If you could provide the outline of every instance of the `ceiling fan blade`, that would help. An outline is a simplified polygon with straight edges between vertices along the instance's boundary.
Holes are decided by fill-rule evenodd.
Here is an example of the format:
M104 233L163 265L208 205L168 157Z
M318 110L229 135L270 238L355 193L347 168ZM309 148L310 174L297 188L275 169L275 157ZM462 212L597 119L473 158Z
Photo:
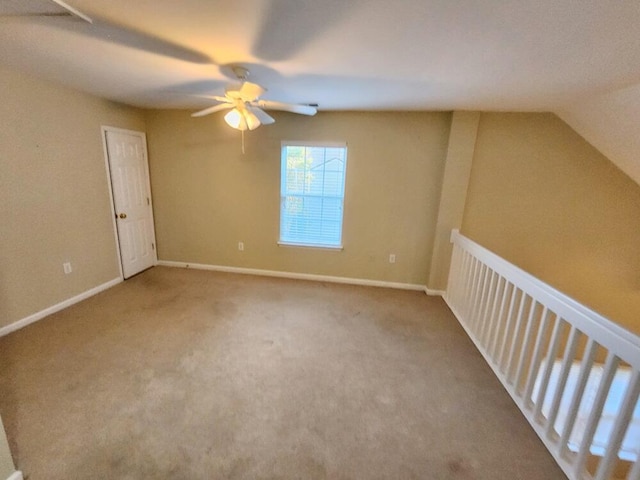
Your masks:
M212 106L197 112L196 112L190 115L193 117L200 117L204 116L220 111L227 109L233 108L234 104L224 103Z
M214 95L191 93L176 91L167 91L166 93L173 96L183 96L199 98L204 99L214 100L218 102L225 103L233 103L229 98Z
M88 16L84 14L78 10L72 7L65 2L61 0L51 0L55 3L66 10L73 15L91 24L93 24L93 20Z
M75 17L93 25L93 19L75 8L69 5L62 0L42 0L39 2L28 2L17 0L5 1L3 5L0 5L0 17L4 18L11 17Z
M242 85L239 91L241 98L245 101L254 101L267 91L264 88L257 84L245 81Z
M266 100L261 100L256 102L257 106L269 110L277 110L290 112L300 114L312 116L317 113L317 108L312 106L306 105L292 104L281 102Z
M169 41L153 34L144 33L96 15L90 17L72 7L62 0L44 0L40 3L50 3L52 7L45 7L40 11L34 6L28 6L30 2L23 0L0 0L0 18L10 17L42 17L40 21L43 25L70 32L75 35L85 36L138 51L146 52L191 63L211 65L212 59L200 52ZM5 14L5 3L10 4L9 15ZM56 17L67 18L72 21L59 21ZM84 20L75 22L75 17Z
M261 124L266 125L275 123L275 119L273 118L264 111L256 106L252 105L247 105L247 109L255 115L259 120Z

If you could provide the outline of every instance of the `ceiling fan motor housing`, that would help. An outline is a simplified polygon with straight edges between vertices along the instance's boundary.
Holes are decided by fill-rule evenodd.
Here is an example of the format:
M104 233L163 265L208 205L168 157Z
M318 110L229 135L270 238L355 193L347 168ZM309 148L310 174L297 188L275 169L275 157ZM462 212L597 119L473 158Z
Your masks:
M249 70L241 66L236 65L236 66L231 67L232 70L238 79L242 81L246 81L248 78L250 74Z

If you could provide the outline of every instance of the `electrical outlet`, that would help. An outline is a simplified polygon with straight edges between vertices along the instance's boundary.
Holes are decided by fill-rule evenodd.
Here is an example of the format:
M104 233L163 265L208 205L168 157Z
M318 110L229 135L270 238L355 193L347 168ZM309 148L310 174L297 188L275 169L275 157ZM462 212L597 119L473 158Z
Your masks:
M393 264L394 263L396 262L396 255L394 254L390 254L389 257L389 263Z
M238 245L238 250L240 251L244 251L244 244L243 242L239 242Z
M65 274L70 274L72 271L72 267L70 262L67 262L63 263L63 270Z

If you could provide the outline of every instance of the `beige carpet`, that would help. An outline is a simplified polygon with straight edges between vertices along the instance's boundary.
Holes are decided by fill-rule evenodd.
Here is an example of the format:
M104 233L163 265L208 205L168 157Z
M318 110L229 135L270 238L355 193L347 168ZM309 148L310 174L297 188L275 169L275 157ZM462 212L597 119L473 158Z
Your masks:
M507 479L565 479L562 474L440 298L430 298L422 293L157 267L103 293L0 340L0 409L16 462L29 480L82 479Z

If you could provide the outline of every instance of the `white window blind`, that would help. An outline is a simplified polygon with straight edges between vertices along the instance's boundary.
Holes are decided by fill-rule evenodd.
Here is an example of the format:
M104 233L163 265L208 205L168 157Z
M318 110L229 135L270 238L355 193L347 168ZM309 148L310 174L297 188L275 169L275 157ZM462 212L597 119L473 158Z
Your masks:
M338 248L341 247L347 150L346 145L323 145L292 143L283 143L281 157L281 188L280 243L287 244Z

